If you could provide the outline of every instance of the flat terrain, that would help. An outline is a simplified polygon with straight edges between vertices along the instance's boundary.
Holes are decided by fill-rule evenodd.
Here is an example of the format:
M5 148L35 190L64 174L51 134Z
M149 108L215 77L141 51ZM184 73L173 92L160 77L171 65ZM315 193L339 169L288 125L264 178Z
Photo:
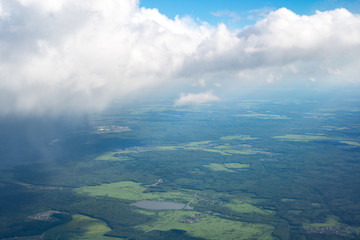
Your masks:
M25 239L98 239L102 240L119 239L151 240L156 239L192 240L197 239L347 239L360 239L360 233L360 116L358 96L342 97L334 101L331 94L320 97L264 99L234 99L206 106L178 107L166 103L156 104L140 104L127 108L115 106L100 114L89 115L84 122L75 126L73 119L65 126L60 120L52 123L35 122L28 126L25 122L23 127L9 123L8 129L22 129L23 134L31 133L32 144L25 141L25 135L11 135L14 139L7 137L0 145L5 163L0 164L0 239L14 239L19 236ZM135 202L149 200L158 204L178 203L185 207L178 210L148 210L136 207ZM17 144L14 149L5 144L11 140Z
M100 220L92 218L87 216L77 214L72 216L73 218L69 223L56 227L48 231L44 234L42 239L46 240L59 239L68 239L89 240L119 240L119 238L107 237L103 235L111 230L106 223Z
M158 221L144 225L140 225L139 228L146 231L157 230L167 231L173 229L179 229L187 231L190 235L207 239L249 239L253 238L258 239L276 239L270 234L273 230L273 226L262 224L251 224L243 222L226 220L215 216L194 211L178 211L174 212L170 211L163 211L158 214Z

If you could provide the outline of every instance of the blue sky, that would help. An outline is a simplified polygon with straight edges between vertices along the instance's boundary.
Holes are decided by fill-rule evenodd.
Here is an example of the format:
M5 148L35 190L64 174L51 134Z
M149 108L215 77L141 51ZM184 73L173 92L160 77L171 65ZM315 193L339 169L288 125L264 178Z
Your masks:
M255 22L270 10L275 10L284 7L300 15L312 15L318 10L323 11L332 10L338 8L345 8L354 13L360 13L360 0L326 0L314 1L308 0L298 1L290 0L292 1L279 0L247 1L225 0L183 0L179 1L161 0L140 0L140 6L151 8L157 8L162 13L170 18L174 18L177 14L181 17L186 16L191 16L192 18L207 22L212 25L216 25L221 21L231 28L241 28L247 25L253 24Z

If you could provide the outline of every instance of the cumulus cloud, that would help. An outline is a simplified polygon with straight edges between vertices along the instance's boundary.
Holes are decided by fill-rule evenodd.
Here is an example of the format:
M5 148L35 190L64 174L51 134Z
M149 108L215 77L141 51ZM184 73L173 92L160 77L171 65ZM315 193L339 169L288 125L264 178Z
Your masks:
M224 25L220 25L210 38L204 41L199 47L195 56L188 60L187 67L183 70L202 74L220 72L239 74L256 77L261 71L265 77L273 73L285 73L281 75L291 75L293 69L297 69L297 75L312 74L322 74L327 77L321 69L326 68L335 69L333 68L348 69L359 63L360 43L360 16L352 14L344 8L326 12L318 12L311 16L300 16L287 9L283 8L272 12L265 18L254 25L247 27L238 33L229 31ZM356 73L346 77L356 77Z
M144 88L153 87L170 78L181 66L184 56L191 54L202 40L207 37L208 29L197 25L190 19L178 19L170 20L155 9L139 8L137 1L133 0L118 1L114 0L82 0L78 1L60 0L52 1L30 0L7 0L0 1L2 12L1 26L0 53L2 57L0 61L0 90L8 99L0 111L5 112L17 111L22 113L37 112L41 113L101 109L115 97L122 97ZM8 15L2 14L7 11Z
M41 114L90 111L102 109L112 100L138 94L144 89L155 89L175 85L191 86L194 79L205 79L209 82L221 84L222 78L231 81L252 81L261 79L265 82L288 80L298 76L307 79L311 77L317 80L327 78L346 79L350 81L358 81L360 59L360 16L343 9L317 13L310 16L300 16L284 8L272 12L254 25L241 30L230 30L223 24L216 26L196 22L187 17L170 19L155 9L140 8L137 0L46 0L0 0L0 114L13 113L32 113ZM213 96L208 91L207 96Z
M179 106L196 105L204 104L206 103L220 101L219 97L216 96L210 91L206 92L198 93L197 94L191 93L186 94L182 93L181 94L179 98L175 101L175 106Z

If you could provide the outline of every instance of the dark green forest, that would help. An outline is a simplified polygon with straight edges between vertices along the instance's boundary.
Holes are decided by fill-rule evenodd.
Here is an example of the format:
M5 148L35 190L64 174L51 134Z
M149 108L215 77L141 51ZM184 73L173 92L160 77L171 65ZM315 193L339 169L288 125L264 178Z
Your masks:
M295 99L229 100L206 106L185 107L177 108L164 104L141 104L126 108L114 107L100 114L91 115L75 120L42 120L32 119L25 122L16 122L3 119L0 174L0 239L14 239L19 236L28 239L51 239L57 227L70 226L76 215L83 215L103 222L110 230L103 233L105 239L117 238L124 239L216 239L218 235L202 233L215 221L232 231L222 233L224 239L291 239L360 239L360 109L357 101L344 99L335 102L326 97L318 99ZM153 211L139 208L131 205L139 200L168 201L187 204L192 210L169 211L165 210ZM90 224L81 231L63 227L57 239L96 239L90 232ZM190 223L183 223L187 219L197 219ZM243 232L235 226L243 226ZM130 190L126 185L135 186Z

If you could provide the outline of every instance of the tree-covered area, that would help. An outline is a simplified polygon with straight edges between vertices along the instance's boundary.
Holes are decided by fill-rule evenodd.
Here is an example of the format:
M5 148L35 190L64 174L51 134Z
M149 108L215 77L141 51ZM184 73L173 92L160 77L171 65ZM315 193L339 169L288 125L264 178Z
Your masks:
M104 235L126 239L202 239L206 234L193 232L196 225L181 225L176 217L153 211L142 212L132 204L139 199L166 200L189 205L198 217L178 218L182 221L197 219L194 224L218 219L221 224L243 224L254 238L259 234L268 234L257 230L256 226L267 226L273 239L357 239L360 233L360 161L360 149L357 145L360 141L359 112L347 102L338 102L339 108L329 109L303 101L281 101L247 101L235 103L222 103L217 106L177 109L139 106L135 109L123 109L89 117L85 127L80 123L80 130L74 127L47 135L41 146L43 154L31 154L34 159L26 160L26 154L9 165L2 164L0 171L0 239L45 234L56 226L61 226L72 221L72 216L78 214L104 221L111 230ZM134 192L117 183L132 183L139 188ZM186 215L186 210L182 210L175 214ZM33 149L20 149L25 154ZM26 143L19 143L19 147L26 148ZM9 160L14 154L3 155ZM100 192L101 185L107 187ZM64 234L64 239L72 235ZM341 108L345 103L348 108Z

